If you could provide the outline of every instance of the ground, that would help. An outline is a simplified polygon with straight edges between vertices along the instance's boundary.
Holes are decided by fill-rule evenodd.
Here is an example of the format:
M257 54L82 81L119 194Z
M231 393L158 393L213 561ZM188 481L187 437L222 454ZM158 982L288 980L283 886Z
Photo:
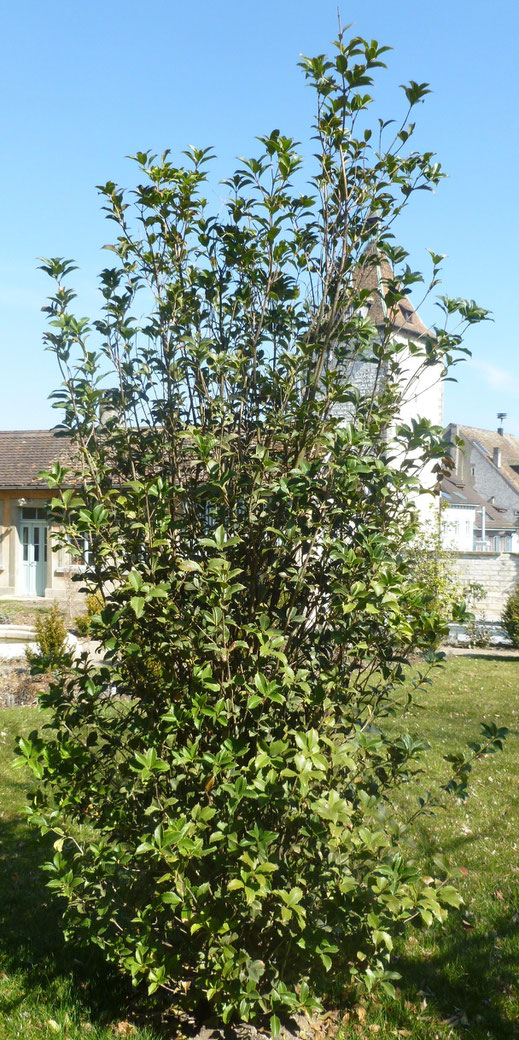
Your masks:
M336 1035L336 1039L410 1037L414 1040L445 1040L455 1038L510 1040L519 1036L519 802L516 777L519 748L519 660L507 654L478 656L474 653L450 659L423 699L423 706L406 720L407 729L429 740L428 783L443 774L443 755L476 735L479 720L494 721L511 729L504 753L485 760L475 771L471 797L464 803L453 800L445 811L423 822L417 832L417 853L428 871L433 854L441 848L461 873L459 886L465 901L461 911L453 911L446 925L427 931L415 930L400 941L395 965L402 975L396 999L362 998L342 1011L342 1027L337 1014L313 1025L316 1040ZM101 959L66 947L59 928L59 907L53 905L39 868L52 843L28 828L23 816L27 777L11 768L14 737L42 723L37 707L22 705L0 710L0 1040L63 1038L67 1040L113 1040L114 1036L132 1036L136 1040L156 1040L189 1035L188 1026L177 1029L169 1018L153 1017L120 980L111 976ZM225 1035L208 1024L198 1036L203 1040ZM229 1030L225 1034L230 1040L254 1034Z

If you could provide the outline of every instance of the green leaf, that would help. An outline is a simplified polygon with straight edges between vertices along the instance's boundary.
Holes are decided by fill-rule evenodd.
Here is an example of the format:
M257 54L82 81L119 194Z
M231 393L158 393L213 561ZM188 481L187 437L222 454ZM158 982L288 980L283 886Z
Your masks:
M254 680L255 684L259 692L265 697L268 693L269 685L267 680L263 673L259 672L255 674Z
M438 889L438 894L442 902L457 908L462 905L464 901L460 894L456 890L453 886L445 886Z
M273 1040L276 1040L280 1033L281 1028L281 1024L279 1019L277 1015L272 1015L270 1018L270 1029Z

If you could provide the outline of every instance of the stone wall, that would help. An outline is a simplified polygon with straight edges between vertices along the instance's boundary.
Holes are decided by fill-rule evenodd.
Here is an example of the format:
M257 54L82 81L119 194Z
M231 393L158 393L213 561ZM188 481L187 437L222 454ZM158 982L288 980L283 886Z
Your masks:
M489 620L497 620L501 617L507 598L514 589L519 579L519 554L515 553L477 552L452 553L453 567L459 575L463 585L475 582L483 586L487 592L486 598L472 608L475 615L479 618L485 618Z

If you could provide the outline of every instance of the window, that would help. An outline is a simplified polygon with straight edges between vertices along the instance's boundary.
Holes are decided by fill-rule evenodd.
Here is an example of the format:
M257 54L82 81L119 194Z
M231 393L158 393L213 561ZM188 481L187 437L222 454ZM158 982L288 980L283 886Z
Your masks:
M29 507L25 506L21 508L21 514L22 520L28 521L31 520L47 520L48 516L47 507Z
M68 545L61 544L58 551L57 560L57 565L59 570L77 570L91 564L92 560L92 552L90 542L88 535L83 535L73 542L69 542Z
M22 541L23 551L23 562L28 562L29 556L29 531L28 527L24 526L23 529Z

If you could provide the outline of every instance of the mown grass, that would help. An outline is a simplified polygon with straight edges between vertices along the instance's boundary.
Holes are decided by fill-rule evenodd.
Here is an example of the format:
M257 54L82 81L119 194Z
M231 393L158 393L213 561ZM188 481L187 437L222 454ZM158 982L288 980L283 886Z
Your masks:
M442 672L436 674L428 693L422 697L423 710L411 712L405 721L406 729L431 743L426 758L427 785L433 788L435 779L449 778L443 756L478 736L478 721L493 721L510 729L504 751L475 765L468 800L450 799L447 810L421 822L417 832L417 848L427 870L435 853L441 852L463 873L457 885L465 901L459 912L453 909L446 924L427 931L413 931L399 944L397 968L402 976L395 1003L377 997L363 1002L343 1025L342 1037L375 1036L380 1040L404 1035L419 1040L441 1040L453 1036L510 1040L519 1036L519 660L477 656L450 659ZM401 801L413 804L410 791Z
M52 901L40 867L48 856L51 843L41 839L36 830L27 826L23 814L27 790L27 776L11 767L15 736L35 728L37 721L35 708L11 708L0 711L0 1040L42 1040L62 1037L68 1040L113 1040L114 1036L131 1036L135 1040L151 1040L156 1035L148 1028L139 1028L132 1020L132 992L110 973L99 957L73 951L64 943L59 924L60 908Z
M475 771L471 796L464 804L452 799L447 810L420 824L416 837L425 870L436 851L442 850L463 873L458 885L466 902L459 912L453 910L446 925L408 935L399 945L397 967L402 976L395 1002L376 997L363 1000L350 1012L341 1029L342 1038L408 1036L417 1040L445 1040L450 1037L510 1039L519 1037L519 788L516 777L519 754L519 660L464 657L451 660L422 699L424 707L407 718L406 727L432 744L427 756L427 785L446 775L443 755L476 736L479 720L494 721L511 729L504 752L481 762ZM56 1038L104 1040L129 1034L137 1040L152 1040L160 1033L141 1025L133 1008L131 991L109 973L100 959L66 948L59 929L59 908L52 903L39 868L49 851L37 833L27 827L22 812L26 796L26 777L10 765L15 734L35 728L36 708L11 708L0 712L0 1040ZM411 792L403 794L403 802L411 801Z

